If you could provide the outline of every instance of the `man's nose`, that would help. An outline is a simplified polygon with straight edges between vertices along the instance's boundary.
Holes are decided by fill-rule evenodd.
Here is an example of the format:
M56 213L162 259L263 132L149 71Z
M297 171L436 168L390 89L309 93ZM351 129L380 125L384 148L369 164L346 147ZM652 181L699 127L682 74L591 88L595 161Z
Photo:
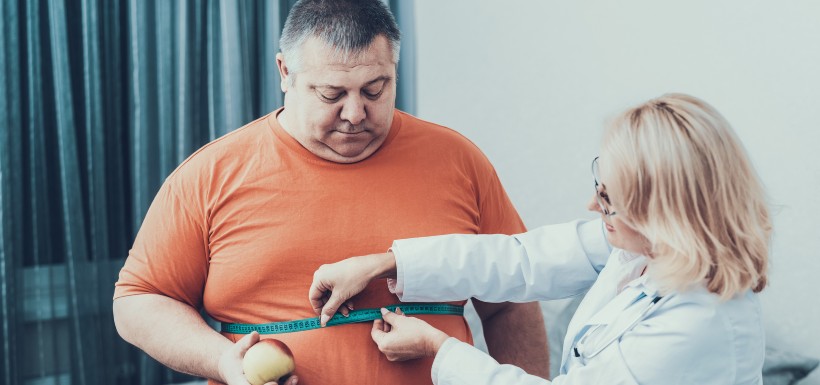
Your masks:
M360 124L365 118L366 114L364 102L360 96L350 96L345 99L340 116L341 119L349 122L354 125Z

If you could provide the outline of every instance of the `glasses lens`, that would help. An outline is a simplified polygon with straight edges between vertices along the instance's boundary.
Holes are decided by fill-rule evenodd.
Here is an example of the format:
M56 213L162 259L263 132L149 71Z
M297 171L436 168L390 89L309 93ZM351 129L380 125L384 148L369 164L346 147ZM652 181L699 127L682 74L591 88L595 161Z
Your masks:
M597 192L598 187L600 184L599 180L598 167L598 157L595 157L592 163L592 173L596 190Z
M595 197L596 201L604 214L608 216L614 214L608 209L609 201L608 197L605 192L601 191L602 186L599 180L598 167L598 157L595 157L592 163L592 171L594 183L595 193Z

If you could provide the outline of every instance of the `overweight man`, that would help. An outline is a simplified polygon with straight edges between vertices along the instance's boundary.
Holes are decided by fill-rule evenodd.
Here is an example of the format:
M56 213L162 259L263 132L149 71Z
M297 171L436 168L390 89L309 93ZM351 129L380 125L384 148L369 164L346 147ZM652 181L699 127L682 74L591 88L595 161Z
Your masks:
M395 110L397 66L401 39L394 18L380 0L300 0L291 10L282 35L277 58L285 106L200 148L168 176L149 209L115 286L114 319L121 336L170 368L231 385L248 385L241 367L242 355L260 336L215 331L200 317L200 308L224 324L257 324L301 320L317 316L307 299L313 273L319 266L352 256L386 251L394 239L453 233L520 233L526 230L489 161L476 146L455 131ZM287 344L295 356L298 384L380 384L413 385L430 383L431 358L390 363L370 338L371 322L300 329L272 336ZM545 332L538 304L489 303L473 300L481 320L490 354L499 362L514 364L531 373L548 377L548 359ZM455 337L471 343L471 333L463 315L422 313L419 317ZM400 302L381 282L375 282L353 299L354 309L377 308Z

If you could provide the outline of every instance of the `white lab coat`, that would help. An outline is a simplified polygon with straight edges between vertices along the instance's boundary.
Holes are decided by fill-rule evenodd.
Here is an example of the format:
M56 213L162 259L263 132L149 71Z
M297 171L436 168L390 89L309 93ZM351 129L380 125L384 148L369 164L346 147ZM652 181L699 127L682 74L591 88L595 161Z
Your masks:
M568 327L560 374L551 383L558 385L582 384L665 385L677 384L720 385L743 384L760 385L765 344L760 307L757 296L750 291L722 303L715 295L700 287L684 292L669 293L650 306L660 294L648 275L639 276L646 258L607 246L600 220L542 227L519 235L452 235L396 241L392 247L397 263L397 279L389 284L403 302L454 301L472 297L488 302L524 302L565 298L588 291ZM446 341L435 358L432 374L434 384L551 384L510 365L501 365L489 356L469 345L451 338Z

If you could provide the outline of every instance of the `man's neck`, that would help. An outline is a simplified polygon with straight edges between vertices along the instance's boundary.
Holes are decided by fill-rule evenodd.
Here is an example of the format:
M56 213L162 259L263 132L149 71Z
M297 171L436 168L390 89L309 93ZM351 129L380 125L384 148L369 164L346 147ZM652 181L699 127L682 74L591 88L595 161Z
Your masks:
M289 114L286 113L286 109L282 108L276 116L277 121L286 133L295 139L297 137L288 129L289 123Z

